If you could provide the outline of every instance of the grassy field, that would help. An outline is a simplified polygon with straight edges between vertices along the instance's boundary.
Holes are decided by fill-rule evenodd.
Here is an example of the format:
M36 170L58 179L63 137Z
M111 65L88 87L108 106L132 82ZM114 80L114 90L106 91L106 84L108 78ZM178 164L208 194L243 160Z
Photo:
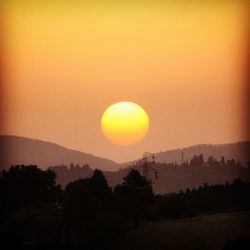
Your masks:
M166 250L192 249L213 250L222 249L223 246L226 240L232 239L238 236L250 234L250 211L246 211L242 212L235 212L219 214L199 216L193 218L173 220L174 221L166 221L148 222L125 234L121 240L115 245L114 249L125 250Z

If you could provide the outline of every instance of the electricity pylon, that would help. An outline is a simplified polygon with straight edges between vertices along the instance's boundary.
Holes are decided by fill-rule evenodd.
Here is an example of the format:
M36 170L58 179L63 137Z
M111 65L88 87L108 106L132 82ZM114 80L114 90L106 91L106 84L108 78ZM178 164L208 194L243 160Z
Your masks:
M150 171L153 171L156 179L158 178L158 174L156 169L152 166L155 164L155 158L154 154L147 152L146 151L143 155L143 158L136 162L136 165L142 165L142 171L143 175L147 181L151 184L152 184L152 182L150 176Z

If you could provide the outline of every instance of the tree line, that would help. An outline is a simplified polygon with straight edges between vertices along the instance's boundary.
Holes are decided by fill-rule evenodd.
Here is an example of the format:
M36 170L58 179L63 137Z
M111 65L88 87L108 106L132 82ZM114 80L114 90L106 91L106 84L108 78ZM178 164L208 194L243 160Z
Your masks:
M191 190L188 188L184 191L182 190L177 193L168 194L164 195L156 195L154 199L157 210L155 216L158 218L175 218L195 216L200 214L207 213L211 213L220 211L224 211L242 209L250 209L250 183L245 183L239 179L235 179L230 185L229 183L212 185L210 186L206 183L202 186L200 186Z
M183 161L180 165L176 162L172 163L160 162L156 162L153 166L155 170L159 172L159 177L166 176L171 179L173 174L175 180L175 184L170 184L173 186L168 186L169 190L163 187L158 188L157 192L164 194L165 192L178 191L181 189L200 185L208 181L206 177L209 173L211 176L211 183L222 183L229 180L232 181L236 178L249 179L250 181L250 166L248 162L248 167L242 165L242 163L234 159L229 159L227 160L223 157L217 159L211 155L205 160L202 154L198 155L194 155L189 161ZM87 178L93 175L93 170L87 164L81 165L72 163L68 166L64 165L53 166L48 169L55 171L57 176L56 181L59 184L64 188L67 184L81 178ZM137 164L122 168L115 172L104 172L105 177L109 180L109 186L115 187L118 183L122 182L122 178L127 175L131 168L138 169L142 174L142 166ZM189 178L184 185L181 179L181 173L184 172L189 174ZM194 170L199 173L198 178L191 179ZM159 181L155 180L155 184ZM193 180L199 180L198 182Z
M248 161L245 166L243 165L241 161L238 161L233 158L231 159L226 160L224 156L223 156L219 159L215 158L217 157L209 156L205 161L203 154L198 154L200 155L195 155L189 160L183 160L180 164L176 162L167 163L165 162L158 162L156 163L156 167L167 168L186 167L218 167L237 168L246 168L250 169L250 162Z
M63 227L65 234L65 246L86 249L108 249L113 242L126 231L138 226L142 222L146 220L174 219L176 218L193 216L204 213L232 209L249 209L250 205L249 194L250 196L250 183L245 183L238 179L231 183L222 184L210 186L206 184L196 189L181 191L177 193L162 195L155 195L150 182L135 169L130 169L127 175L123 178L123 182L112 189L109 185L102 171L96 169L91 176L83 179L79 179L68 184L64 190L55 182L56 177L56 173L50 169L46 170L42 170L33 165L29 166L17 166L13 166L8 170L3 170L0 175L0 222L4 223L5 219L19 209L27 206L36 202L40 202L49 204L62 211Z
M87 249L95 249L108 247L114 239L130 228L138 225L138 223L144 219L148 209L152 204L154 195L150 183L136 170L132 169L124 179L123 183L116 186L113 190L109 186L105 177L101 170L95 170L91 177L77 180L68 184L63 191L55 181L56 175L54 171L50 170L42 170L33 165L29 166L20 165L22 166L13 166L8 170L1 171L0 186L0 221L4 224L6 218L7 218L20 209L34 203L41 202L56 207L62 211L63 223L65 234L65 245L72 247L81 247Z

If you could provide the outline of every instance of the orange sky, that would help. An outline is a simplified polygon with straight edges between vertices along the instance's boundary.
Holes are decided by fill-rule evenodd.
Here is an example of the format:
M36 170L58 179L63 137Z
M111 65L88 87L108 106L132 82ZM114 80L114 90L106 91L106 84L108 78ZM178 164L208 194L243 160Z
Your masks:
M4 2L4 26L5 30L3 44L4 77L0 86L3 101L1 134L18 135L50 141L61 145L121 162L141 157L144 151L156 152L201 143L217 143L232 142L248 139L244 130L245 109L243 99L245 84L246 32L246 1L193 1L191 5L189 1L122 1L118 4L111 2L104 4L102 0L79 4L80 1L20 1L10 0ZM150 120L149 134L138 144L131 146L119 146L111 144L102 134L100 122L102 114L109 105L119 101L132 101L142 106L148 113Z

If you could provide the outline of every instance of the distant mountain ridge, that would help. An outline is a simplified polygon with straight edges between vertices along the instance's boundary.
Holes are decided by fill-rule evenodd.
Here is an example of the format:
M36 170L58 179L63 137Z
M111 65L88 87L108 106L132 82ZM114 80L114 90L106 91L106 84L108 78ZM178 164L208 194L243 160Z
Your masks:
M134 166L135 161L129 163L121 164L89 154L83 153L75 150L71 150L53 143L16 136L0 136L0 169L7 168L12 165L25 164L23 165L34 164L43 169L50 167L57 173L57 183L65 187L68 183L81 178L87 178L93 174L93 169L99 168L103 170L109 184L113 187L123 181L123 177L126 176L130 168ZM227 160L234 158L236 162L239 161L246 166L250 156L249 151L250 145L250 141L216 145L199 145L157 153L155 154L156 166L158 174L158 179L153 179L153 187L155 192L163 194L171 192L175 192L188 188L195 188L204 183L215 184L228 182L232 182L236 177L246 181L250 181L250 168L240 167L215 166L211 167L202 166L190 167L180 166L175 168L175 164L171 167L166 166L161 162L170 163L177 163L189 161L193 156L202 154L205 162L210 155L216 158L220 161L222 156ZM72 167L68 167L72 162L75 165ZM86 163L90 167L84 166Z
M43 169L56 165L63 164L69 165L71 163L79 164L82 165L87 164L93 168L98 168L107 171L113 171L119 169L119 164L111 160L99 157L89 154L78 151L65 148L54 143L42 141L40 140L17 136L4 135L0 135L0 169L7 168L12 165L23 164L25 165L30 164L34 164Z
M194 155L198 155L203 154L204 159L207 160L209 156L213 156L219 160L223 155L225 158L225 160L229 160L233 158L237 161L240 161L245 167L250 159L250 141L241 141L241 142L221 144L203 144L191 146L180 149L169 150L163 152L155 153L155 161L162 163L166 162L167 163L173 163L175 162L179 164L182 162L189 161L193 158ZM128 166L132 165L137 161L127 162L122 164L122 166Z
M105 171L116 171L120 169L120 167L132 166L137 160L120 164L108 159L106 159L90 154L85 153L75 150L68 149L57 144L40 140L17 136L4 135L0 135L0 169L7 168L12 165L21 164L35 164L44 169L49 167L63 164L68 165L72 163L81 165L88 164L91 169L99 168ZM247 165L247 162L250 161L250 141L245 141L241 142L224 144L208 145L204 144L187 147L180 149L170 150L163 152L155 153L156 162L163 162L170 163L175 162L179 164L183 161L189 161L195 155L203 154L205 160L211 155L219 160L223 155L226 161L233 158L237 161L241 161L243 165Z

